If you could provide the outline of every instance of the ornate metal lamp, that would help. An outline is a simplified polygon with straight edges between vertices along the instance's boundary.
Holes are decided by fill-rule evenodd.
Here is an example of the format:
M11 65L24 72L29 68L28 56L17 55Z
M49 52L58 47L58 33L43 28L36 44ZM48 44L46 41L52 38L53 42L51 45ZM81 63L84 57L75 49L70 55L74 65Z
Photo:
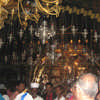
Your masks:
M47 22L44 20L38 29L35 33L36 36L39 37L39 38L42 42L44 45L46 41L47 40L54 36L56 33L54 30L54 27L52 25L50 30L47 26Z

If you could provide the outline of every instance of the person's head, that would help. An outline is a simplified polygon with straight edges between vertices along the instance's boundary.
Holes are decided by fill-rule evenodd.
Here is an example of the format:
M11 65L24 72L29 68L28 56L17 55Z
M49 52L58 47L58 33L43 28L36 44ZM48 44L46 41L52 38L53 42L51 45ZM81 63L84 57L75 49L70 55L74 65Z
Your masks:
M37 95L39 86L39 83L31 83L31 91L34 98L36 95Z
M15 91L16 90L15 87L8 87L7 90L7 94L9 97L12 96L12 95Z
M16 84L12 83L14 84L9 83L11 84L8 84L7 89L7 94L10 98L16 90Z
M17 81L16 86L16 88L18 92L22 92L25 88L25 82L23 81L19 81L21 80Z
M2 95L6 94L6 89L7 89L5 85L6 84L0 84L0 92Z
M64 88L62 85L58 85L55 89L56 93L57 96L61 96L63 92Z
M97 93L96 100L100 100L100 91Z
M52 90L53 84L49 82L49 83L46 84L46 88L47 92L51 92Z
M72 88L73 93L77 100L78 98L78 100L81 99L85 98L94 99L98 91L98 80L96 76L94 74L90 73L86 73L86 74L81 75L74 85L73 86L73 90Z

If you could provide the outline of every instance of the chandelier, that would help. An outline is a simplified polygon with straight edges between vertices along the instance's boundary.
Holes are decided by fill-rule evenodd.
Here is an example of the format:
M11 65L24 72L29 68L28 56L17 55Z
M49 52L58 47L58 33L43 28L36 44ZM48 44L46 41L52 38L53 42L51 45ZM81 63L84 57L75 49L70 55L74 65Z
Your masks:
M51 28L50 30L47 25L47 21L44 20L40 26L35 33L35 36L38 37L39 37L39 38L42 42L42 44L45 44L45 42L56 34L55 30L54 32L54 27L52 23Z
M0 0L0 5L7 5L9 1L10 0Z
M0 30L3 26L4 28L4 20L7 19L8 13L8 11L0 5Z
M99 23L100 21L99 13L93 13L92 10L88 10L88 11L83 8L79 9L76 7L71 8L68 4L66 7L61 5L63 0L32 0L34 1L30 0L0 0L0 29L2 29L3 28L5 19L9 18L9 22L11 25L11 21L16 18L14 18L14 15L18 15L19 21L22 26L27 27L28 25L28 21L30 20L36 22L37 24L39 20L42 15L43 14L47 16L48 17L50 15L55 15L57 18L62 10L62 12L68 11L70 13L68 14L76 13L76 15L78 15L82 14L84 16L90 16L91 20L92 19L96 18ZM74 34L76 30L74 30L75 27L71 27L74 29L72 29L73 33ZM2 15L2 19L1 17Z
M42 13L48 16L49 15L56 15L56 17L58 17L61 11L62 7L61 8L60 4L62 0L36 0L32 1L28 0L16 0L18 1L10 0L0 0L0 29L2 29L3 28L5 19L9 18L8 17L8 13L10 17L11 14L12 19L11 17L12 21L14 19L13 17L15 14L18 15L19 21L22 26L27 27L28 23L28 20L34 21L34 22L38 23L38 22L40 18Z

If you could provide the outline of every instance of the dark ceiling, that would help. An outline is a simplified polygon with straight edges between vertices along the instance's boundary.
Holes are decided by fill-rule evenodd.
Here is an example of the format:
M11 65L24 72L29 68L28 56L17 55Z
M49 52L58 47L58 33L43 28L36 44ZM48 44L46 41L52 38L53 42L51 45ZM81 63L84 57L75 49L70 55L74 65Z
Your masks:
M87 9L91 9L96 12L100 12L99 10L100 8L100 0L63 0L65 5L68 4L73 5L78 7Z

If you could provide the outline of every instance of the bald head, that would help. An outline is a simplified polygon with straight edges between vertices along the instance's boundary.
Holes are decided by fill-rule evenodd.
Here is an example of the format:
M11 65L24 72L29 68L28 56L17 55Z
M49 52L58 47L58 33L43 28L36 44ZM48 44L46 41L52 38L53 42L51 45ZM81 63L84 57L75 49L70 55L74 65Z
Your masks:
M90 97L95 97L97 93L98 89L98 82L97 78L94 74L90 73L86 73L88 74L83 74L83 75L79 77L78 81L76 83L81 89L85 95L86 95Z

